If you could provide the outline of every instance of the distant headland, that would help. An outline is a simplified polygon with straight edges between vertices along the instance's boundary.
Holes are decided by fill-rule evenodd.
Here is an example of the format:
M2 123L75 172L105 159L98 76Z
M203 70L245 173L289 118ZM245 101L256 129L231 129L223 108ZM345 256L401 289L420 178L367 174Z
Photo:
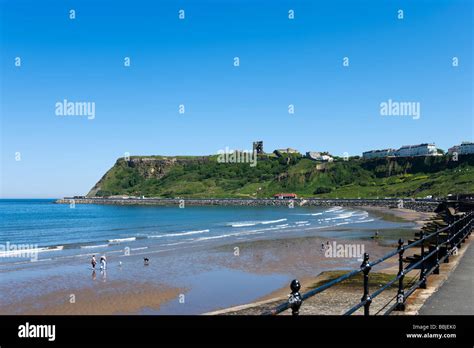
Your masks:
M126 156L118 159L112 168L106 172L87 194L75 198L139 198L186 199L269 199L285 193L302 198L349 199L406 198L417 199L439 197L444 197L450 194L460 194L474 191L474 150L469 142L450 149L447 153L428 144L401 147L393 152L386 150L376 150L364 152L363 156L334 156L326 152L307 151L305 155L294 149L278 149L270 153L263 152L263 142L254 142L252 151L225 150L209 156Z

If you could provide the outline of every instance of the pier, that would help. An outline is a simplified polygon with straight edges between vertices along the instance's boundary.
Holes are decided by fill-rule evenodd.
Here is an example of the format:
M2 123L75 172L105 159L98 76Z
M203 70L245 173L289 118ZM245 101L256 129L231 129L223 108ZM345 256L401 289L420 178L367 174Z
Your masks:
M109 198L66 197L55 202L59 204L93 204L116 205L145 205L168 206L176 206L180 207L191 206L285 206L290 207L304 206L327 207L337 206L346 207L372 207L395 208L404 208L422 212L433 212L438 206L440 202L433 199L399 199L395 198L379 199L325 199L307 198L285 199L272 198L264 199L209 198L203 199L187 198Z

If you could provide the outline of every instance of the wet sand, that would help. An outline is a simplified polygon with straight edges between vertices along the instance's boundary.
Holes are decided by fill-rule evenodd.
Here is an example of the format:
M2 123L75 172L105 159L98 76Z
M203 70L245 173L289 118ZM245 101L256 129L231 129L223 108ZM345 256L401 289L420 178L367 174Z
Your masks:
M327 272L318 269L315 265L321 265L321 259L313 253L308 253L308 249L316 248L322 239L307 238L281 241L280 247L276 247L277 241L273 241L265 248L257 248L257 261L262 261L263 250L270 248L283 249L283 253L286 264L297 265L293 271L296 279L300 280L301 288L300 292L303 293L313 288L315 284L320 284L329 278L331 272ZM305 308L301 310L301 314L312 314L339 315L359 301L362 289L339 286L322 293L318 297L307 301ZM286 285L259 298L254 302L231 308L225 308L207 313L211 315L231 314L246 315L255 315L272 308L286 299L290 293L289 281ZM435 213L418 212L407 209L371 207L363 209L387 221L404 221L414 223L413 229L418 231ZM367 251L371 251L371 259L376 259L396 247L393 239L388 248L383 248L380 240L373 240L369 242L365 240ZM375 272L396 276L398 270L397 266L398 258L394 257L385 261L382 267L374 267ZM360 266L360 260L341 260L341 264L334 263L332 270L341 269L352 270ZM373 309L377 311L377 303L385 304L396 295L396 289L390 289L379 296L373 304ZM276 271L281 271L280 263L273 264L274 269L271 262L267 262L266 266ZM402 233L410 235L414 232L404 231L394 231L394 237L398 237ZM355 240L338 240L338 243L353 242ZM305 273L303 265L309 267ZM379 235L383 238L385 230ZM291 314L287 310L284 314ZM291 250L297 250L296 254ZM253 267L258 269L258 265Z
M6 306L0 306L0 313L35 315L93 315L116 314L131 314L136 313L145 307L158 310L162 304L178 297L181 293L185 292L184 289L171 288L165 285L161 286L157 286L144 283L128 284L121 282L114 282L104 283L100 282L94 287L83 288L79 287L77 288L71 287L69 291L56 291L42 295L33 296L22 301L21 305L17 304Z
M398 219L411 222L415 224L414 229L418 229L422 227L430 218L436 215L434 212L420 212L408 209L400 208L393 208L371 207L364 207L365 210L374 214L377 214L385 219L390 220L390 217Z

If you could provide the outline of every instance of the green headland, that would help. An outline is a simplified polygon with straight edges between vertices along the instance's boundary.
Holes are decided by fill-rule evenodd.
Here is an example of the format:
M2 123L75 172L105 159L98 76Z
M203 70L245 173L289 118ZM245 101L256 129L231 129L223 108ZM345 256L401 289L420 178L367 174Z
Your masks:
M103 197L119 195L173 198L266 198L278 193L294 193L301 197L334 198L359 198L409 197L416 198L444 196L451 194L474 192L474 155L462 155L455 161L447 155L420 157L364 159L359 157L341 158L335 157L333 162L317 162L296 153L278 155L270 154L258 154L256 167L245 163L220 163L217 156L136 156L118 159L115 164L88 193L87 197Z

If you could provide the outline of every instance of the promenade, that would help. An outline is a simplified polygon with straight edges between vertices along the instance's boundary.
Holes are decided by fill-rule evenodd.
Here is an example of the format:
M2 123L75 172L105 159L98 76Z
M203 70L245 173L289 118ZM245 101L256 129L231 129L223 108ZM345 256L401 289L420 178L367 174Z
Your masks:
M474 303L473 299L474 293L474 247L469 243L464 246L468 248L465 253L459 264L442 286L435 293L430 296L419 311L419 315L472 315L474 312Z

